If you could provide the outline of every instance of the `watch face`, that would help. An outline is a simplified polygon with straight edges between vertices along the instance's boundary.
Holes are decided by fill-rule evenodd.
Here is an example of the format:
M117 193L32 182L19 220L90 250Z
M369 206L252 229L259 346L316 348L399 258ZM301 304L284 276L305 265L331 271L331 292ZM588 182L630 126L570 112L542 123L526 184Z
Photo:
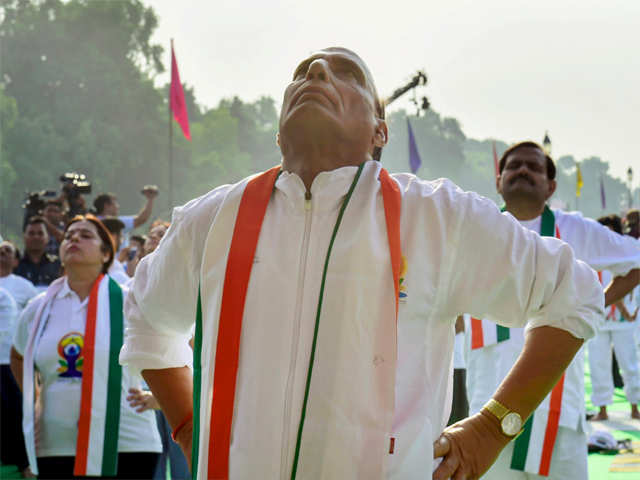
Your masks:
M502 419L501 423L502 429L505 435L512 436L517 435L520 431L522 427L522 420L519 414L514 412L511 412Z

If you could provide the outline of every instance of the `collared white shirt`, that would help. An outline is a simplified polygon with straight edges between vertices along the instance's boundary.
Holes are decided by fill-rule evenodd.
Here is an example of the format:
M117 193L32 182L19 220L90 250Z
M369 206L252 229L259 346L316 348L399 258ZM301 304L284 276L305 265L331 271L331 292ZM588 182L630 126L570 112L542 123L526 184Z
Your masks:
M76 450L77 428L80 410L82 378L82 353L89 297L81 300L65 281L52 302L50 312L35 354L35 365L42 381L41 400L42 410L37 420L36 437L36 456L74 456ZM153 412L149 411L138 414L126 401L129 387L140 387L140 378L133 376L123 367L122 384L120 432L118 450L122 452L148 451L155 452L161 451L161 444ZM19 354L24 354L29 334L29 328L44 297L43 293L30 302L20 317L14 340L14 347Z

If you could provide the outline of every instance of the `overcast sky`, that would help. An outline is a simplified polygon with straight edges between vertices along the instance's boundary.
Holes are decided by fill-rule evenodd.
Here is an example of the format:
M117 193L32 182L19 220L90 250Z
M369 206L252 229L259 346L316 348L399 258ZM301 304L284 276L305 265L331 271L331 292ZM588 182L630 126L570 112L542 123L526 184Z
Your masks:
M153 41L167 47L165 63L169 67L169 40L173 37L182 81L194 87L197 99L205 106L214 107L220 99L236 95L249 102L265 94L275 98L279 109L282 93L296 63L315 49L339 44L357 51L368 64L383 97L408 80L419 69L425 69L430 81L424 92L429 98L434 109L442 115L458 118L466 135L477 139L496 138L510 142L531 138L540 142L547 129L553 142L553 155L574 154L579 160L595 154L610 163L613 175L625 179L628 166L634 167L634 187L640 183L640 0L526 0L419 0L396 0L384 2L352 0L280 0L258 1L227 0L205 1L145 0L159 15L159 26ZM394 103L391 108L412 108L407 100ZM158 79L165 83L168 73Z

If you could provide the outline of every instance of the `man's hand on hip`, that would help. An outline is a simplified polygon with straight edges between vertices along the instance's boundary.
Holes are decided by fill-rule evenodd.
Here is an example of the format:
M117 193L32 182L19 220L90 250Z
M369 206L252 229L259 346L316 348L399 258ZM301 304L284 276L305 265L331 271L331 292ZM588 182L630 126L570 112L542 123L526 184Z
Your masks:
M492 418L487 414L481 412L454 424L446 428L434 444L434 459L442 458L442 462L433 474L433 480L443 480L451 478L453 480L473 480L477 479L488 470L503 449L511 439L502 433L497 419Z

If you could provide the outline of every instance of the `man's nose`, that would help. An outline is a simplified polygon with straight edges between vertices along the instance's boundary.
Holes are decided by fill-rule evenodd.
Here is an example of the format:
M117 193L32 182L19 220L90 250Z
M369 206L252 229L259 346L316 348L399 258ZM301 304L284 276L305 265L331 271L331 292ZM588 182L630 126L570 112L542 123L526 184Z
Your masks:
M306 79L315 79L323 81L327 81L328 75L328 64L326 60L322 59L316 59L309 64Z

